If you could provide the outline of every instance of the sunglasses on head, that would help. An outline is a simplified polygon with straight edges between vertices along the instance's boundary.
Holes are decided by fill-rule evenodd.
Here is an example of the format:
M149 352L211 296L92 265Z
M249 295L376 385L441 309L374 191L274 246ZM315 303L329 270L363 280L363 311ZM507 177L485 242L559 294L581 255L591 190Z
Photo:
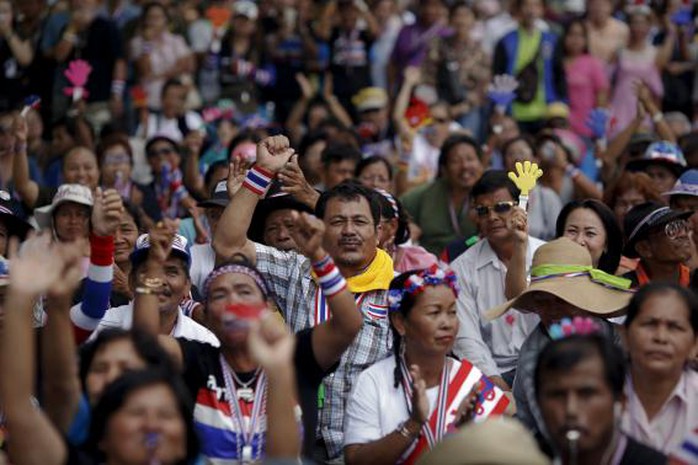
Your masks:
M485 217L489 215L490 210L491 210L498 214L504 214L510 212L514 206L515 206L519 203L515 201L503 201L495 203L492 207L488 206L480 205L474 207L476 214L480 217Z

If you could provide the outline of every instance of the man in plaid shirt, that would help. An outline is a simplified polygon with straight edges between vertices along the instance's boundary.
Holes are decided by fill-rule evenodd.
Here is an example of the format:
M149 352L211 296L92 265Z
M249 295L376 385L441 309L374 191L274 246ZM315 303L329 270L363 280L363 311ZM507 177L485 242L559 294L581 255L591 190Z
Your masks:
M377 248L380 225L379 205L373 191L353 182L345 182L322 194L316 206L316 213L326 224L323 246L334 260L342 275L346 277L349 289L355 294L357 306L364 316L364 323L359 334L343 356L335 372L326 378L320 396L319 433L315 459L322 462L342 462L344 408L354 381L360 372L391 353L392 341L387 311L387 290L394 273L391 259L388 254ZM213 242L217 257L223 258L242 253L256 265L266 278L280 310L291 328L297 332L331 318L322 294L310 272L311 266L307 258L295 252L285 252L250 241L246 236L256 204L276 175L295 154L285 136L273 136L258 143L256 164L247 174L242 188L235 195L221 217Z

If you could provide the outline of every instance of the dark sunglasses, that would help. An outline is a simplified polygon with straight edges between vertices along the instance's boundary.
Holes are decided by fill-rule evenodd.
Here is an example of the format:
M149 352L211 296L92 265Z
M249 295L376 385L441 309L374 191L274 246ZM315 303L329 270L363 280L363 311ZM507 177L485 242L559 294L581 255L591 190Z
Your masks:
M519 203L515 201L504 201L495 203L492 207L488 206L479 205L474 207L476 214L480 217L485 217L489 215L490 210L491 210L498 214L504 214L510 212L514 206L515 206Z

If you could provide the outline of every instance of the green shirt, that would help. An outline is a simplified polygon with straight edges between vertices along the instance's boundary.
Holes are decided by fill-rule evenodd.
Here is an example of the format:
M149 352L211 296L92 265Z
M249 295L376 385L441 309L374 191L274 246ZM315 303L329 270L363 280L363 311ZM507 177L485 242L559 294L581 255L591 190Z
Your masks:
M422 246L430 252L438 256L447 244L459 238L463 239L476 235L476 226L469 218L467 206L463 208L449 208L450 202L446 181L442 179L436 179L434 182L417 187L404 194L400 199L403 205L410 215L412 219L422 230L422 235L419 241ZM454 226L451 215L451 210L458 225L458 232Z
M544 118L547 108L545 96L544 77L543 60L539 58L538 63L538 88L534 98L530 103L520 103L514 102L512 105L512 115L518 121L534 121ZM518 28L518 48L517 59L514 68L514 73L518 73L533 59L541 44L542 36L542 32L536 29L531 33L522 28Z

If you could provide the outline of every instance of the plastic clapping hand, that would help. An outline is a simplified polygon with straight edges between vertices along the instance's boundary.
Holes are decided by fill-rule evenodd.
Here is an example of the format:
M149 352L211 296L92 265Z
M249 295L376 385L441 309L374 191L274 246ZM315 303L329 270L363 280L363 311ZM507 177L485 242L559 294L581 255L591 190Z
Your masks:
M610 119L610 115L609 111L603 108L594 108L589 114L586 120L586 125L592 132L592 136L596 139L605 139L607 127Z
M537 164L526 160L524 163L518 162L516 164L516 173L512 172L507 173L509 177L520 190L519 205L523 210L526 210L527 206L529 192L535 187L538 179L543 175L543 171L539 168Z
M515 91L519 85L518 81L511 75L498 75L494 77L493 82L488 87L488 96L490 100L494 102L497 107L504 110L516 97Z
M72 96L74 101L79 100L88 96L85 86L92 69L89 63L83 60L74 60L69 63L68 68L64 71L64 75L72 85L65 88L63 92L67 95Z
M679 27L687 26L691 24L693 20L691 12L691 8L682 7L676 11L671 17L671 22Z

